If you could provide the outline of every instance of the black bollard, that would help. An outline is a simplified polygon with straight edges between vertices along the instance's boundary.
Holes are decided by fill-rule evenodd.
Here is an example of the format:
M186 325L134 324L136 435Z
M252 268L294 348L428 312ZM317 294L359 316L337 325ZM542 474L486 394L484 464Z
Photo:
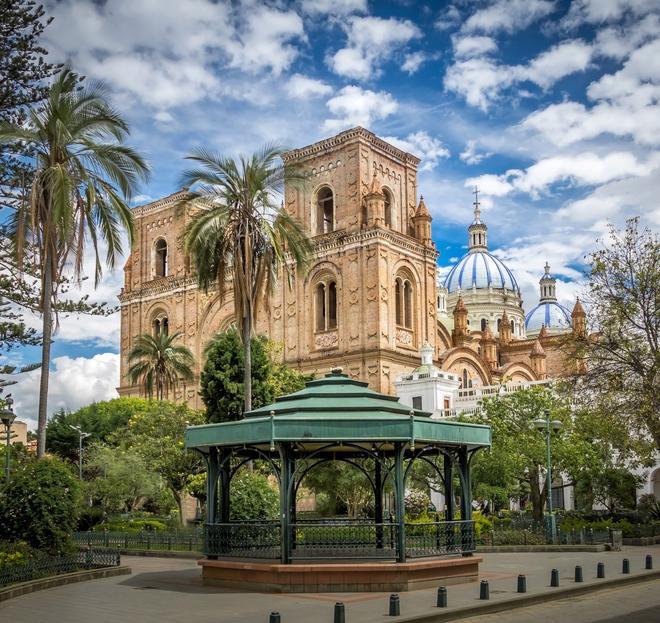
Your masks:
M601 579L605 578L605 567L604 563L600 562L597 565L597 579Z
M517 592L520 593L526 593L526 576L524 575L518 575L517 586Z
M271 612L269 618L269 623L281 623L281 618L279 612Z
M653 568L652 555L648 554L650 555L646 555L645 560L645 569L648 570L652 570Z
M489 584L487 580L482 580L480 584L480 599L483 600L489 600Z
M557 568L551 570L551 579L550 586L553 587L558 587L559 585L559 573Z
M400 616L400 602L398 594L391 594L389 601L389 616Z
M442 608L447 608L447 589L443 586L439 586L437 593L437 607Z
M334 623L345 623L345 608L343 602L336 602L334 609Z
M630 574L630 563L629 559L625 558L623 560L622 569L622 573L625 574Z
M574 580L577 584L583 582L583 574L582 567L578 565L578 566L575 567L575 573Z

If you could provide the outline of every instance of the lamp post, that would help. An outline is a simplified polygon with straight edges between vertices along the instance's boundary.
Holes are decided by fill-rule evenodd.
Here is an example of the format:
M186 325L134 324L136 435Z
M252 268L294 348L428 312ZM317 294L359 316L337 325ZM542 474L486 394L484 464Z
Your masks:
M0 419L5 427L6 437L5 475L6 483L9 483L10 473L10 459L11 449L10 445L11 441L11 427L16 417L12 410L13 400L9 394L4 401L6 406L0 411Z
M550 420L550 409L544 409L544 418L540 418L533 421L533 426L545 436L546 444L547 463L546 468L547 492L547 506L548 510L547 517L547 526L553 545L556 541L556 527L552 504L552 476L551 453L551 432L558 433L562 426L561 420Z
M91 435L90 433L83 432L80 426L72 425L68 425L79 434L79 439L79 479L82 480L82 473L83 451L83 440Z

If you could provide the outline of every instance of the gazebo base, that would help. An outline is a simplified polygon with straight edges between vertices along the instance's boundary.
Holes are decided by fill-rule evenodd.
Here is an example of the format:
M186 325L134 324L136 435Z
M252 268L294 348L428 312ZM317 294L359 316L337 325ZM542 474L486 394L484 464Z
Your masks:
M281 564L270 562L201 559L197 562L202 568L203 584L251 591L281 593L356 592L399 592L426 588L478 579L478 567L483 558L476 556L447 557L419 560L404 563L382 562L308 563Z

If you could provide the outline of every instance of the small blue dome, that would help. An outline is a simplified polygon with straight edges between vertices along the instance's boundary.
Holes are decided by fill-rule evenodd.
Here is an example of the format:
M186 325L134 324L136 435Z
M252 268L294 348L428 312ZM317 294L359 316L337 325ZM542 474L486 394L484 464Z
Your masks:
M445 279L444 286L451 294L459 289L466 290L475 287L479 289L486 289L490 287L497 289L506 289L518 292L519 287L512 273L501 261L486 250L472 250L462 258L451 270Z
M548 330L557 329L567 329L571 327L571 315L568 309L554 301L540 303L527 314L525 320L525 325L526 331L531 332L540 330L543 324Z

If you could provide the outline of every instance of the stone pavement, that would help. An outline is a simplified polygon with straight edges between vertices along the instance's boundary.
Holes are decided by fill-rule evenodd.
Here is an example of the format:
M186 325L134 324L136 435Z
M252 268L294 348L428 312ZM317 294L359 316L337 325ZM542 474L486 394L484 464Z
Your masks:
M134 557L124 556L121 563L133 567L133 575L99 580L50 589L0 603L0 620L15 623L62 623L88 621L95 623L155 622L200 623L267 623L270 610L280 611L282 623L332 623L334 602L341 601L345 604L347 623L383 623L388 608L388 594L379 593L278 595L250 593L206 587L201 584L199 567L191 560ZM602 561L606 566L606 578L621 577L622 558L630 558L632 575L644 575L644 555L653 554L655 568L660 569L660 546L624 548L624 552L600 552L485 554L480 577L490 583L491 603L516 598L516 578L519 573L526 574L528 593L550 596L555 589L549 587L551 568L559 568L560 587L573 586L574 565L579 564L583 567L585 585L601 582L595 579L596 563ZM634 611L638 605L633 595L639 592L656 601L645 605L660 608L660 580L603 591L597 595L616 593L618 610ZM444 612L435 608L435 589L401 593L401 618ZM478 599L479 585L476 581L448 586L449 609L485 604ZM543 602L525 610L537 612L536 623L551 618L537 618L549 605ZM552 622L557 623L568 619L554 615ZM500 615L492 621L514 621Z

